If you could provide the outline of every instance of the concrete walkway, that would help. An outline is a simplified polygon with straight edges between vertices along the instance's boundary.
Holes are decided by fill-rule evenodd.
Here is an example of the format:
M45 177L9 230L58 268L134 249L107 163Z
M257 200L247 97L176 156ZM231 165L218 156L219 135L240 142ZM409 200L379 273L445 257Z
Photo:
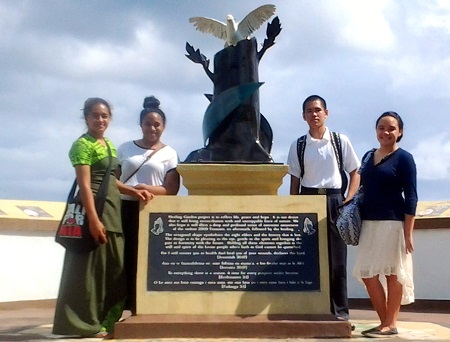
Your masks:
M76 340L89 341L97 341L101 339L90 338L78 339L62 337L51 334L53 315L54 311L53 307L29 304L25 306L14 306L10 307L0 306L0 341L72 341ZM379 338L378 340L409 341L450 341L450 313L446 314L415 312L401 312L398 325L399 335L391 338ZM361 331L369 328L377 324L376 314L370 310L351 310L352 323L356 326L351 338L341 339L186 339L174 338L135 340L119 340L123 342L139 341L154 342L235 342L239 341L246 342L277 342L284 341L288 342L327 341L366 341L371 340L361 335Z

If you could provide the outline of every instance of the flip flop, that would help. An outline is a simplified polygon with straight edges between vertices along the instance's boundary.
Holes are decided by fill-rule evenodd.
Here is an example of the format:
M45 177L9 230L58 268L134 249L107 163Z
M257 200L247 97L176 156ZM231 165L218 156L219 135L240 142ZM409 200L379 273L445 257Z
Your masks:
M374 327L363 331L360 333L364 336L369 333L371 333L375 331L378 331L379 327L377 326L378 327Z
M367 333L363 336L373 337L371 338L387 337L399 334L396 328L394 328L386 331L376 330Z

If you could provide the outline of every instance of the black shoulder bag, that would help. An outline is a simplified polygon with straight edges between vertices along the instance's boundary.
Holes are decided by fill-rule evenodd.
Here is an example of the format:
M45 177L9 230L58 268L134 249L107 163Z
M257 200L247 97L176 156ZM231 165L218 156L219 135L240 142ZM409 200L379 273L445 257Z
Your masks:
M79 194L79 190L76 178L69 193L66 206L63 217L59 224L55 237L55 241L71 252L80 253L87 253L96 249L99 245L92 236L89 229L89 223L85 209L82 204ZM106 199L112 164L112 157L111 150L107 142L109 158L109 165L103 178L100 186L94 200L97 213L101 219L104 207Z

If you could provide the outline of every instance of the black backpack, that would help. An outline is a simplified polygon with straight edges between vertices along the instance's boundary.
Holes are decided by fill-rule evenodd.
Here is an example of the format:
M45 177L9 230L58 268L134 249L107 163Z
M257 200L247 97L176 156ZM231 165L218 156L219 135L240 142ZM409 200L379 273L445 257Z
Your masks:
M342 180L342 184L341 191L343 197L348 187L348 178L347 174L344 170L342 159L342 152L341 141L339 133L335 132L330 132L331 139L331 143L336 156L337 161ZM301 170L300 179L302 179L304 174L304 154L306 143L306 134L297 139L297 151L299 162L300 168Z

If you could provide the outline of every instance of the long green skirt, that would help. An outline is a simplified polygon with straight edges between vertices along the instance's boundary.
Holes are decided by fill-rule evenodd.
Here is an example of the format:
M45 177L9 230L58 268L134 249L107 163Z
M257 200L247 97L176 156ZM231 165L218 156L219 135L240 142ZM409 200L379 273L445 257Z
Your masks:
M107 231L108 244L99 246L95 251L84 254L77 254L66 250L59 292L56 306L53 329L53 334L62 335L90 336L100 331L113 332L114 323L120 319L126 296L126 282L124 270L124 239L122 234Z

